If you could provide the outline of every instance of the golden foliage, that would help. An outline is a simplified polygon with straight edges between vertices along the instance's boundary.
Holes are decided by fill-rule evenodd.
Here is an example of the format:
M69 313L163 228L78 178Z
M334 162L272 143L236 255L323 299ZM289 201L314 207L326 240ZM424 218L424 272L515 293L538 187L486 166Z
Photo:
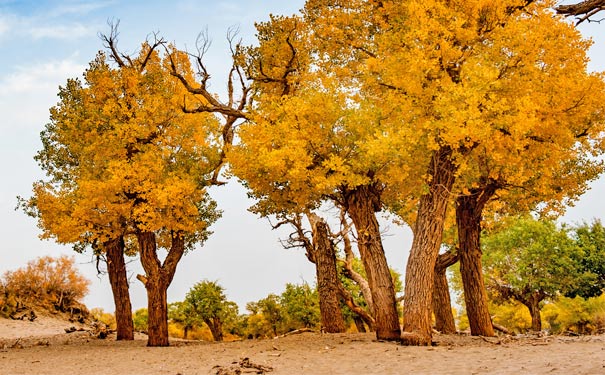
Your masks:
M43 238L53 238L62 243L101 244L110 239L137 231L171 231L196 234L204 232L215 217L208 213L213 207L206 194L206 182L218 161L220 129L218 121L213 115L202 113L191 114L181 111L184 103L203 101L203 98L190 94L171 73L170 59L145 43L131 65L112 67L103 53L99 53L84 74L83 81L72 79L59 91L60 102L51 109L51 121L42 134L43 148L35 158L47 173L48 179L34 184L34 196L23 204L29 212L38 218ZM187 56L170 49L176 66L186 78L194 76Z

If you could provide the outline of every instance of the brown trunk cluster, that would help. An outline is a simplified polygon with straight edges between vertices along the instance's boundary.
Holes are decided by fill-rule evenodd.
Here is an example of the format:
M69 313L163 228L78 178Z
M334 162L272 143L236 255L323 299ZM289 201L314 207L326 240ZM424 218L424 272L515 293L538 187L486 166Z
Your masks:
M340 333L345 332L346 328L340 305L339 288L340 282L336 265L336 258L334 246L329 236L329 229L327 223L316 215L310 213L308 216L312 228L313 246L313 256L316 269L317 285L319 297L320 312L323 331L329 333Z
M451 251L439 255L436 262L435 267L433 298L433 311L435 318L435 329L440 332L446 334L451 334L456 333L456 329L455 322L451 307L451 300L448 282L446 274L447 268L454 264L458 261L458 256Z
M378 340L400 340L400 328L394 286L382 244L378 222L375 213L380 210L380 202L379 193L374 186L360 186L345 194L347 212L351 218L356 229L359 252L366 272L374 306L374 327Z
M104 245L107 261L107 268L115 306L115 313L117 333L117 340L134 340L134 326L132 318L132 310L129 292L129 287L124 256L124 249L125 247L123 237L118 238L107 242Z
M146 276L138 275L139 280L143 282L147 291L148 303L148 346L169 346L168 333L168 315L167 290L173 278L178 262L181 258L184 252L184 238L179 234L173 234L171 247L163 264L160 261L157 255L157 251L156 238L154 232L139 232L137 236L139 244L141 264L146 273Z
M432 179L428 182L429 191L420 198L417 218L414 228L414 237L406 269L405 284L404 315L404 332L402 336L402 345L430 345L432 341L432 332L431 319L434 278L434 269L441 244L447 207L455 177L456 167L452 160L452 149L442 147L433 154L428 172Z

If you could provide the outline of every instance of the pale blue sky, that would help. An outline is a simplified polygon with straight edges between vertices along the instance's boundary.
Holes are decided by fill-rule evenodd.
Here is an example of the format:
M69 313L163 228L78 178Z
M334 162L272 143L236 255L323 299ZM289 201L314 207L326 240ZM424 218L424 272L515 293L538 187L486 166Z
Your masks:
M108 31L107 20L120 19L119 46L126 51L134 51L150 32L157 32L180 47L193 46L198 33L206 28L214 43L207 57L215 91L222 92L223 78L229 63L226 48L225 36L229 27L238 26L245 41L252 43L254 39L254 22L266 20L269 14L292 14L302 7L304 0L264 0L102 1L0 1L0 171L2 178L0 189L0 272L21 267L28 261L42 255L74 254L70 248L39 240L35 221L15 210L17 195L30 196L32 182L43 176L32 157L40 147L39 133L48 119L48 109L56 103L58 86L63 85L68 77L79 77L102 45L97 33ZM249 301L257 300L272 292L281 293L286 282L314 281L314 269L300 250L283 250L277 239L288 233L271 231L269 223L247 212L248 203L244 190L234 182L225 188L217 188L212 191L225 215L213 228L215 233L206 245L183 258L169 292L169 301L181 300L194 283L203 279L217 280L226 288L228 297L242 306ZM89 295L84 302L90 307L99 306L113 312L111 292L106 278L97 278L89 253L76 258L81 272L92 281ZM571 222L605 217L605 179L600 179L564 220ZM390 265L401 272L405 269L410 242L409 230L389 224L385 239L385 246ZM592 49L592 69L605 70L605 42L600 38ZM135 308L147 306L143 286L133 276L131 289ZM582 27L583 34L605 35L605 25L594 24ZM132 273L141 272L137 260L130 264Z

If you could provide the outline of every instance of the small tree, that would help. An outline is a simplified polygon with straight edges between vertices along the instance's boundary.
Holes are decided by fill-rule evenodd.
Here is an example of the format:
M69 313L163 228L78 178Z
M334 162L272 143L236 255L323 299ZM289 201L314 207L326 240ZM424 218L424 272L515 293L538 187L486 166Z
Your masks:
M591 224L584 223L574 228L573 234L578 245L581 251L577 260L580 270L583 274L576 288L566 294L569 298L578 295L584 298L597 297L605 292L605 230L600 221L596 220Z
M226 321L236 319L238 314L238 309L236 304L232 301L228 301L224 293L224 288L215 281L203 281L194 285L187 294L184 303L190 306L192 315L200 319L207 324L215 341L223 341L223 326Z
M199 318L193 311L193 307L186 300L181 302L176 302L168 304L168 318L172 323L181 324L183 331L183 338L186 339L188 338L189 331L195 327L201 325L203 322Z
M528 307L532 320L531 330L540 331L542 327L540 312L542 302L574 288L579 283L580 273L576 261L580 250L565 228L558 228L554 222L545 220L537 220L531 217L522 217L508 219L498 228L484 238L483 246L484 254L484 271L488 288L496 299L505 300L513 299Z
M318 293L316 288L312 288L306 283L299 285L288 283L284 292L281 294L280 301L284 311L286 312L287 326L288 331L301 328L312 328L318 326L320 322L319 299Z
M3 287L3 301L2 312L6 315L10 315L24 308L40 308L51 311L70 312L82 312L84 306L80 302L88 292L89 281L81 275L75 267L73 257L63 256L56 258L45 256L28 262L25 267L5 273L0 283Z

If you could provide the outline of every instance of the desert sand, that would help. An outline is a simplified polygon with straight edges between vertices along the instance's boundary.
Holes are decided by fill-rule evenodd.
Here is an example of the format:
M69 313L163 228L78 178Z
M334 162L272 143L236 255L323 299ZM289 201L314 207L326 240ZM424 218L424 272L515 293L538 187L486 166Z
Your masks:
M222 374L330 374L601 374L605 374L605 335L577 337L553 336L503 336L492 338L479 338L466 335L435 335L435 347L405 347L396 343L376 341L374 334L325 334L309 332L273 339L216 343L176 340L172 341L170 347L156 348L146 347L146 337L141 334L132 342L117 342L113 336L103 339L94 338L86 327L48 317L40 317L33 322L0 319L0 375L27 374L65 375L70 374L164 374L169 375ZM66 333L65 329L73 327L81 331Z

